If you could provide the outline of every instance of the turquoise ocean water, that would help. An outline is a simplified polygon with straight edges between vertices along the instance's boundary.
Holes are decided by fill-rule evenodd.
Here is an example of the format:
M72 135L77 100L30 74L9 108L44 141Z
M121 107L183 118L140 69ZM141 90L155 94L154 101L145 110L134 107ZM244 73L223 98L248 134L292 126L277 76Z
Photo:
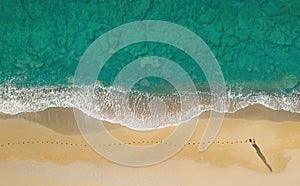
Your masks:
M210 1L202 0L193 1L183 0L153 0L129 1L111 0L107 1L79 0L75 1L45 0L34 1L24 0L2 0L0 4L0 112L7 114L15 114L23 112L34 112L53 107L60 107L77 108L94 117L114 122L119 122L132 128L155 128L180 122L179 115L190 117L208 110L216 110L222 112L233 112L253 104L261 104L275 110L283 110L299 113L300 109L300 1L296 0L214 0ZM100 36L112 29L123 24L142 20L160 20L175 23L192 31L202 38L210 48L217 59L223 73L227 89L227 97L222 99L220 103L229 106L225 110L211 105L209 99L210 95L206 78L200 67L187 54L176 48L167 44L151 42L141 42L126 47L120 50L109 59L100 73L94 86L74 87L72 85L77 66L85 50ZM124 91L118 87L113 87L112 83L120 71L133 60L154 55L170 59L182 67L188 74L196 86L198 94L189 96L197 108L180 109L179 97L172 85L163 79L151 77L139 80L131 91L129 99L124 97ZM167 107L162 112L162 117L151 114L151 110L156 110L155 100L167 102ZM122 108L127 100L131 113L130 119L123 120ZM141 68L160 68L159 64L141 64ZM145 123L141 126L145 117L152 118L150 122ZM149 105L150 99L154 105ZM124 101L115 102L123 99L128 99Z

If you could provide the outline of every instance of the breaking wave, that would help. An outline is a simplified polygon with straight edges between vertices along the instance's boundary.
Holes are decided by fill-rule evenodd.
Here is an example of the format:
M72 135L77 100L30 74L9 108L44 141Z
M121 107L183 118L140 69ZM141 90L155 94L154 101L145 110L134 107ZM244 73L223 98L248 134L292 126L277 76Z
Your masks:
M202 112L213 110L222 113L233 113L250 105L259 104L263 105L274 110L282 110L300 114L300 92L294 91L288 94L282 93L275 93L257 92L245 93L228 90L226 97L218 98L216 103L212 103L212 96L207 92L197 92L197 95L193 95L187 92L176 93L165 95L157 95L144 93L137 91L128 91L118 88L110 87L106 88L98 84L91 86L52 86L30 87L0 86L0 112L7 114L14 115L24 112L35 112L44 110L48 108L60 107L63 108L75 108L94 118L120 124L127 127L137 130L149 130L179 124L201 114Z

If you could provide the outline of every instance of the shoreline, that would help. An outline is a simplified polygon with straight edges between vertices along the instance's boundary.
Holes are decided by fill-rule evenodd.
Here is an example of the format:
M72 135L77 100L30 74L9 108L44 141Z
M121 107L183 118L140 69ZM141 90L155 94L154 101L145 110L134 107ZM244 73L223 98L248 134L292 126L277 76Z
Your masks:
M15 115L5 114L0 112L0 120L13 119L20 119L28 121L39 124L57 132L62 134L71 135L77 135L81 133L78 130L74 116L74 112L72 108L49 108L43 111L33 112L28 112L20 113ZM271 121L276 122L289 121L293 121L295 122L300 121L300 114L282 110L274 110L259 104L248 106L233 113L225 113L224 116L225 118L236 119L243 119L252 121L261 120ZM199 119L208 119L210 115L210 111L207 111L200 114ZM114 125L123 126L117 123L112 123ZM147 131L157 130L158 129L144 130ZM85 115L82 111L78 111ZM143 131L141 130L135 130L138 131ZM110 122L104 121L106 123ZM162 127L162 129L167 127Z

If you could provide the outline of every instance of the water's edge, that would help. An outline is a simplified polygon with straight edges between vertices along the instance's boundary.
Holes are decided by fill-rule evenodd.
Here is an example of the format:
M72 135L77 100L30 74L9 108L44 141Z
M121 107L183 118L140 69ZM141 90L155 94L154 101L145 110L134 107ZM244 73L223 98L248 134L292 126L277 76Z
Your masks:
M214 104L209 93L198 92L198 95L188 95L189 93L185 92L175 95L158 96L139 93L129 93L123 90L118 89L98 87L74 87L70 86L60 87L7 87L0 86L1 91L0 102L0 112L4 114L13 115L43 111L50 108L74 108L79 110L87 115L97 119L120 124L135 130L150 130L170 126L175 126L187 121L208 111L214 111L222 113L235 113L240 110L253 105L262 105L272 110L281 110L293 113L300 113L300 93L296 91L289 94L272 94L261 92L254 92L248 93L228 91L226 97L222 98L218 98ZM181 100L182 94L185 94L185 100Z

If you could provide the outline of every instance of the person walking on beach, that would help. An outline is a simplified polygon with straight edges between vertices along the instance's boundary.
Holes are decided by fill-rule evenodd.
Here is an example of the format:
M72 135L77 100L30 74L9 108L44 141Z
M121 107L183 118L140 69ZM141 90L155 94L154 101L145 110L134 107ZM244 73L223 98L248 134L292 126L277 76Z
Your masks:
M265 157L262 153L259 147L256 143L256 140L251 136L249 139L249 141L255 149L258 155L261 159L271 172L273 171L272 168L268 163Z
M256 145L255 139L251 136L249 139L249 141L252 145L252 146Z

